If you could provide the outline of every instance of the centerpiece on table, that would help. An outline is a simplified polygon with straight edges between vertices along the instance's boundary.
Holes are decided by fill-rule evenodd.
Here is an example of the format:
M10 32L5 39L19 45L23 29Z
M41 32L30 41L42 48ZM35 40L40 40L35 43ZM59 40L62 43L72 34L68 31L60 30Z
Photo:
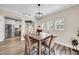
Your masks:
M41 34L39 33L43 31L43 29L39 26L38 26L37 31L38 34Z

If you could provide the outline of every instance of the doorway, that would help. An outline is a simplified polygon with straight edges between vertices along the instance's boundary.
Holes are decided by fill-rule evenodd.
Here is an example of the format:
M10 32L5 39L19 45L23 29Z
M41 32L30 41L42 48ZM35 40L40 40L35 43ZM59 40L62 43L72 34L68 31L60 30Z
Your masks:
M5 24L5 38L9 38L12 37L12 25L10 24Z

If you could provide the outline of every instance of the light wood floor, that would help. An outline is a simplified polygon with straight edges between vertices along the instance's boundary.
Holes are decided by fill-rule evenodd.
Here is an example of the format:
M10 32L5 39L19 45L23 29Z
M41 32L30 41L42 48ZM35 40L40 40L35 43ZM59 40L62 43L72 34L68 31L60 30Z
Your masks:
M15 37L13 38L6 39L2 42L0 42L0 55L24 55L25 47L25 41L23 39L21 42L20 37ZM62 48L64 47L60 46L60 48L57 44L55 47L56 49L54 50L57 52L55 52L57 56L58 54L58 53L62 52L62 54L59 54L59 55L65 55L64 50L60 49ZM74 51L72 54L72 55L76 55ZM57 45L58 47L57 49L56 47ZM58 51L60 50L60 52ZM69 55L68 53L67 55ZM68 52L69 52L69 51L68 50ZM48 53L48 52L47 51L47 53Z
M20 37L17 37L13 38L5 39L5 41L1 42L0 43L0 55L23 55L24 53L24 41L22 41L21 42Z

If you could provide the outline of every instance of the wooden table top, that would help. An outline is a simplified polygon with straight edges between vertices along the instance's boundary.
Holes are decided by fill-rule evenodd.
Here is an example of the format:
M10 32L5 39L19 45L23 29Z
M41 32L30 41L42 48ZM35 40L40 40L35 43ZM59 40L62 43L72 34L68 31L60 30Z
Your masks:
M42 32L39 34L34 34L36 33L30 34L29 33L29 37L33 39L40 40L38 41L43 40L51 36L53 34Z

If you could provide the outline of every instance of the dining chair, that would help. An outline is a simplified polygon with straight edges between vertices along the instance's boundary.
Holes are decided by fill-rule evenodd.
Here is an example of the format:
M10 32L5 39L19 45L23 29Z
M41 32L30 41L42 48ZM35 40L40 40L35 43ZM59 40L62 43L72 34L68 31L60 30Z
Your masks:
M49 50L49 56L51 52L51 51L54 47L54 38L55 38L57 37L52 35L48 38L46 39L49 39L43 42L42 43L43 47L44 46L46 52L46 48L50 49ZM55 53L54 49L53 52Z
M24 37L25 39L25 55L27 53L29 56L31 53L34 46L35 48L35 45L33 45L37 43L37 41L35 40L30 39L28 35L26 33Z

